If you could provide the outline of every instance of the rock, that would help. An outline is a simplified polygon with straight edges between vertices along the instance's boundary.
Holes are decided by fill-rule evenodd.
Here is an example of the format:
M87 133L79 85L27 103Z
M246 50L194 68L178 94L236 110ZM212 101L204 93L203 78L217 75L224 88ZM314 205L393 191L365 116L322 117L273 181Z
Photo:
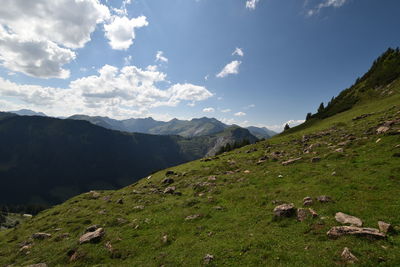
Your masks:
M358 261L358 258L353 255L347 247L345 247L341 255L342 259L347 263L353 264Z
M321 203L327 203L332 202L332 198L328 196L324 195L319 196L317 197L317 201L319 201Z
M220 211L224 210L224 208L220 206L219 206L212 207L216 210L219 210Z
M304 206L308 206L313 204L313 201L311 197L305 197L303 200L303 204Z
M204 258L203 257L204 264L209 264L214 260L214 256L210 254L206 254Z
M354 121L362 119L372 115L373 114L364 114L353 118L352 120Z
M312 163L315 163L320 161L322 159L319 157L313 157L311 160Z
M309 212L310 212L313 218L315 218L319 216L317 212L314 210L310 208L309 207Z
M165 244L169 243L168 235L163 235L161 239L162 243Z
M217 179L217 177L215 176L209 176L208 179L208 181L216 181Z
M45 263L37 263L39 264L34 264L26 266L27 267L45 267L49 266Z
M124 202L122 198L119 199L115 202L118 204L123 204Z
M338 153L343 153L344 151L344 149L343 148L339 148L334 151Z
M104 196L102 199L104 200L102 201L109 202L111 201L111 197L109 196Z
M295 215L296 211L296 210L293 204L282 204L280 205L275 207L273 211L275 216L278 217L291 217Z
M108 251L112 253L113 251L113 247L110 241L108 241L105 245L105 247Z
M308 209L300 208L298 209L297 210L297 220L301 222L302 222L307 219L307 216L308 218L310 214Z
M144 210L145 206L143 205L139 205L132 208L135 210Z
M385 133L391 129L387 126L382 126L380 127L376 130L377 134L381 134Z
M88 194L90 198L94 199L98 199L100 197L100 193L95 191L91 191L86 194Z
M292 164L302 159L301 157L298 158L290 159L286 161L282 162L283 167L284 166Z
M332 238L336 238L345 235L349 235L362 236L378 238L385 238L386 236L385 234L380 232L378 229L372 228L363 228L352 226L335 226L330 229L327 233L328 236Z
M336 176L337 172L336 174L336 171L334 171L330 174L333 176Z
M94 225L87 227L85 233L92 232L93 232L100 228L100 226L98 225Z
M165 188L165 189L163 193L166 194L173 194L175 192L176 188L175 186L173 186L169 187Z
M71 251L70 249L67 253L67 256L71 257L69 259L70 263L71 262L77 261L78 259L82 257L82 256L77 250L73 249Z
M344 224L349 224L353 226L356 226L361 227L363 223L362 223L361 219L358 218L341 212L337 212L335 216L336 221L341 223Z
M174 179L170 178L166 178L161 182L164 184L169 184L167 185L174 183L175 182Z
M185 218L186 221L194 220L199 218L202 216L200 214L196 214L194 215L190 215Z
M378 138L375 142L375 143L379 143L381 140L381 138Z
M382 221L378 221L379 230L383 233L387 234L387 233L392 231L393 229L392 225L388 223Z
M171 170L166 171L166 175L165 173L166 176L175 175L175 172Z
M251 171L249 170L245 170L244 173L247 174L251 173Z
M52 235L47 233L37 232L39 233L34 233L32 236L33 239L42 240L46 239L51 238Z
M79 238L79 244L88 243L95 243L100 241L101 239L105 234L105 232L103 228L99 228L93 232L90 232L86 233Z

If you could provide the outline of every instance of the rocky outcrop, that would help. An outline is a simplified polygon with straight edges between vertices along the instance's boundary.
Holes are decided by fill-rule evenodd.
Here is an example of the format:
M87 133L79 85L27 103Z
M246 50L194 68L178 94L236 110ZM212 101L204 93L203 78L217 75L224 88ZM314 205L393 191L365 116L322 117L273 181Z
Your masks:
M352 226L335 226L330 229L327 233L328 236L332 238L336 238L340 237L344 235L350 235L361 236L377 238L385 238L386 236L385 234L380 232L378 229L372 228L363 228Z
M363 223L362 223L361 219L358 218L341 212L337 212L335 216L336 221L337 221L343 224L349 224L353 226L356 226L361 227Z
M278 217L291 217L295 215L296 214L296 210L293 204L281 204L283 205L276 206L273 211L275 216Z
M103 228L99 228L93 232L88 232L83 235L79 238L79 244L88 243L95 243L100 241L101 239L105 234L105 232Z

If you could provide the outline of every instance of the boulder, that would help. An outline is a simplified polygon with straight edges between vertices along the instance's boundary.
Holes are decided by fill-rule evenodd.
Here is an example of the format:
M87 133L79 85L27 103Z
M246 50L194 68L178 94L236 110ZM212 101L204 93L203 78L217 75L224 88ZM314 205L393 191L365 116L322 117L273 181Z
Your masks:
M313 209L309 208L309 210L313 218L315 218L319 216L317 212Z
M387 126L382 126L380 127L376 130L377 134L381 134L385 133L391 129Z
M337 238L344 235L350 235L361 236L377 238L385 238L386 236L385 234L380 232L378 229L372 228L363 228L352 226L335 226L330 229L327 233L328 236L332 238Z
M321 203L327 203L332 202L332 198L330 196L322 195L317 197L317 201L319 201Z
M214 260L214 256L210 254L206 254L204 258L203 257L204 264L209 264Z
M165 194L173 194L175 192L176 188L175 186L173 186L165 188L166 189L162 192Z
M296 210L293 204L282 204L280 205L275 207L273 211L275 216L278 217L291 217L295 215L296 214Z
M353 255L347 247L345 247L341 255L342 258L346 263L353 264L358 261L358 258Z
M298 158L290 159L281 163L283 164L281 165L286 166L292 164L302 159L301 157Z
M124 202L122 198L119 199L115 202L118 204L123 204Z
M385 233L385 234L392 231L393 229L392 225L388 223L382 221L378 221L379 230L383 233Z
M305 206L309 206L313 204L313 201L311 197L305 197L303 200L303 205Z
M51 238L52 235L47 233L39 232L38 233L34 233L32 236L33 239L42 240L46 239Z
M186 221L194 220L199 218L202 216L200 214L196 214L194 215L190 215L185 218Z
M98 199L100 197L100 193L96 191L91 191L86 194L92 199Z
M343 224L349 224L353 226L356 226L361 227L363 223L362 223L361 219L358 218L341 212L339 212L335 214L335 218L337 222L339 222Z
M86 233L79 238L79 244L88 243L95 243L100 241L101 239L105 234L105 232L103 228L99 228L93 232L90 232Z

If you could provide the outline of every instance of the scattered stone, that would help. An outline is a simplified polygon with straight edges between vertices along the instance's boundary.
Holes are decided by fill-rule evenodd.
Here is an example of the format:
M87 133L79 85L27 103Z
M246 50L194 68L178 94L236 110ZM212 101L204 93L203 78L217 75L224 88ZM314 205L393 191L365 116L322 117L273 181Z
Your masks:
M98 199L100 197L100 193L96 191L91 191L87 193L90 197L90 198L94 199Z
M147 180L149 180L153 177L151 175L147 177Z
M343 153L344 151L344 149L343 148L339 148L334 151L338 153Z
M214 260L214 256L210 254L206 254L204 258L203 257L204 263L205 264L209 264Z
M108 241L107 243L106 241L105 247L111 254L113 251L113 247L110 241Z
M249 170L245 170L244 173L247 174L251 173L251 171Z
M139 205L132 208L135 210L144 210L145 206L142 205Z
M161 182L164 184L169 184L167 185L174 183L175 182L174 179L170 178L166 178Z
M282 163L283 166L289 165L294 163L302 159L300 156L299 158L291 159L288 160L283 162Z
M169 187L165 188L165 189L163 193L166 194L173 194L175 192L176 188L175 186L173 186Z
M362 236L378 238L385 238L386 236L385 234L380 232L378 229L372 228L363 228L352 226L336 226L332 228L327 232L328 237L335 238L345 235L351 235Z
M93 232L100 228L100 226L98 225L94 225L87 227L85 233L92 232Z
M377 134L381 134L385 133L391 129L387 126L382 126L380 127L376 130Z
M68 233L64 233L60 235L55 238L55 241L61 241L70 237L70 234Z
M27 254L29 254L29 251L33 246L32 242L31 244L25 245L20 248L19 252Z
M38 233L34 233L32 236L33 239L42 240L46 239L51 238L52 235L47 233L39 232Z
M341 255L342 258L346 263L353 264L358 261L358 258L353 255L347 247L345 247Z
M352 119L354 121L362 119L370 116L374 114L362 114L362 115L355 117Z
M122 225L127 223L128 221L126 219L122 218L117 218L116 220L119 225Z
M86 233L79 238L79 244L88 243L95 243L100 241L101 239L105 234L105 232L103 228L98 228L98 229L92 232L90 232Z
M313 218L315 218L319 216L317 212L313 209L309 208L309 212L310 212Z
M118 204L123 204L124 202L122 198L119 199L115 202Z
M341 142L336 145L340 146L346 146L351 142L347 141L343 141L345 142Z
M103 199L103 201L108 202L112 201L111 200L111 196L104 196Z
M313 204L313 201L311 197L305 197L303 200L303 204L304 206L308 206Z
M293 204L282 204L280 205L275 207L273 211L276 217L291 217L295 215L296 211L296 210Z
M379 143L381 140L381 138L378 138L376 141L376 143Z
M132 193L133 194L141 194L143 193L137 190L133 190Z
M37 263L39 264L34 264L26 266L27 267L45 267L49 266L45 263Z
M82 257L82 255L75 249L71 249L73 250L69 250L67 253L67 256L71 257L69 259L70 262L78 261L77 260Z
M319 157L315 157L311 159L311 162L314 163L318 162L322 159Z
M283 175L278 175L278 178L283 178Z
M216 181L217 179L217 177L215 176L209 176L208 179L208 181Z
M336 171L334 171L330 174L333 176L336 176L337 172L336 174Z
M393 229L392 225L388 223L382 221L378 221L379 230L383 233L387 234L387 233L392 231Z
M396 148L400 148L400 144L399 144L394 147Z
M259 165L263 163L267 160L268 160L268 156L264 156L262 157L258 160L256 164Z
M216 210L219 210L220 211L224 210L224 208L220 206L219 206L212 207Z
M196 214L194 215L190 215L185 218L186 221L194 220L199 218L202 216L200 214Z
M307 218L310 214L308 209L300 208L298 209L297 210L297 220L301 222L302 222L307 219Z
M356 226L361 227L363 223L362 223L361 219L358 218L341 212L337 212L335 216L336 221L341 223L344 224L349 224L353 226Z
M332 198L330 196L322 195L317 197L317 201L319 201L321 203L327 203L332 202Z

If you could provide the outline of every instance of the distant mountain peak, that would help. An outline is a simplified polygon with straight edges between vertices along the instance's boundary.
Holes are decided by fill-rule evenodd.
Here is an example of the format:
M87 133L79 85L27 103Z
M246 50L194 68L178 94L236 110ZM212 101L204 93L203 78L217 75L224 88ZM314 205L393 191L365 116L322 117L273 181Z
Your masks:
M32 110L26 109L19 109L21 110L14 111L10 111L8 112L12 113L22 116L40 116L47 117L47 115L42 112L37 112Z

